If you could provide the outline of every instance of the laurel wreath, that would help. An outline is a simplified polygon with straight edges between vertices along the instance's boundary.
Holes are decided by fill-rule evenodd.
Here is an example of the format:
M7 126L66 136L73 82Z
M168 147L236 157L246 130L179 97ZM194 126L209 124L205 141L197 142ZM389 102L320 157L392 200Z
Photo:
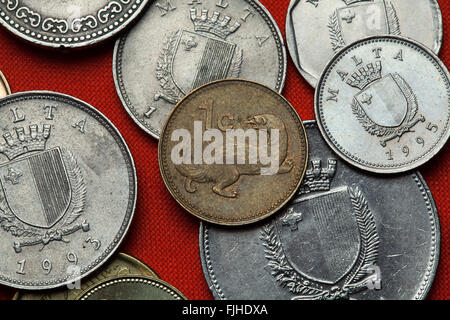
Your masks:
M177 44L181 30L178 30L168 36L166 40L164 41L162 50L160 55L157 61L156 72L156 78L159 80L161 88L155 96L155 100L162 98L170 103L175 104L182 99L184 95L182 91L177 87L171 75L171 71L173 62L173 58L176 52Z
M231 61L230 71L228 77L234 79L239 78L243 61L243 50L241 49L236 49L237 53L238 52L233 58L232 63Z
M387 6L387 11L389 27L389 33L393 35L401 35L400 25L398 16L395 8L392 3L391 1Z
M329 21L328 26L330 38L333 50L336 52L346 46L339 24L338 16L337 11L333 11L335 12L329 17Z
M30 241L26 242L36 244L40 243L45 245L52 241L65 241L60 235L67 235L77 228L70 229L70 226L83 214L86 200L86 185L80 169L74 156L70 151L62 149L62 157L66 166L67 171L72 190L72 198L69 206L67 218L62 225L58 228L43 231L36 228L28 227L18 219L15 216L11 211L3 192L0 192L0 227L5 231L18 238L34 238Z
M346 299L349 295L363 290L367 285L368 267L376 264L378 255L379 239L376 227L376 222L369 208L367 200L357 186L348 189L352 205L356 218L361 240L361 249L356 263L346 278L343 285L325 289L319 282L313 281L304 277L292 267L286 256L281 242L277 234L273 222L263 226L260 237L265 248L265 256L269 261L268 265L271 270L271 273L281 287L287 288L291 293L297 295L292 300L323 300Z
M68 210L69 214L67 216L63 225L63 227L69 226L75 222L83 213L85 208L87 188L80 168L73 154L67 150L63 150L62 155L63 159L66 165L68 175L72 190L72 199Z
M346 44L342 34L342 31L339 24L339 20L337 11L334 11L332 15L330 15L328 25L330 39L332 46L333 50L336 52L346 46ZM395 8L391 1L386 6L388 25L389 23L389 33L393 35L401 35L400 25L398 16Z
M391 75L397 84L405 97L407 102L407 114L403 123L399 126L394 128L390 127L381 126L372 121L359 103L356 98L354 98L351 105L352 111L355 115L360 123L371 135L375 135L379 137L400 137L407 132L416 124L414 120L417 114L419 107L418 100L412 89L402 76L396 73Z

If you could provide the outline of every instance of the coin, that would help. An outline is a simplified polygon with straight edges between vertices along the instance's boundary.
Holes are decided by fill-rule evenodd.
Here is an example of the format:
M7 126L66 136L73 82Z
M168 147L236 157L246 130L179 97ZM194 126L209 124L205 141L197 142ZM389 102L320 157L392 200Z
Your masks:
M11 94L11 90L9 85L4 75L0 70L0 98L6 97L6 96Z
M11 32L23 39L32 43L47 47L62 48L72 48L89 46L113 37L136 19L146 6L149 0L72 0L68 3L64 0L41 1L37 0L1 0L0 5L0 23Z
M81 300L186 300L183 294L175 288L161 280L147 277L140 276L138 277L120 277L109 280L93 288L79 299Z
M122 253L120 253L112 259L105 268L94 275L87 278L80 283L80 289L75 289L63 288L45 291L34 292L26 291L20 291L15 294L13 300L76 300L76 298L82 296L91 288L105 281L119 276L140 275L148 276L154 278L160 278L155 272L142 262L137 259Z
M376 0L372 1L358 0L291 0L286 21L286 35L288 47L294 63L299 71L309 84L315 87L325 67L334 54L355 41L371 36L391 34L410 38L422 43L433 50L437 54L441 48L443 35L443 27L442 16L437 0L418 0L414 1L406 0Z
M252 223L270 216L282 207L293 196L300 185L306 167L307 155L307 141L303 125L294 108L280 95L271 89L257 83L244 80L222 80L204 86L194 91L178 103L164 126L159 145L159 163L162 176L167 188L174 197L187 211L203 220L223 225L240 225ZM269 149L273 159L269 161L266 157ZM179 149L187 143L187 148ZM182 159L178 159L178 154L182 154Z
M450 89L448 70L439 58L423 46L409 40L390 36L370 38L356 42L336 56L327 67L316 90L315 105L316 116L321 131L327 142L336 153L346 161L362 169L377 173L396 173L411 170L427 162L442 149L449 137Z
M310 143L310 163L302 185L292 202L271 220L251 227L233 230L203 223L200 229L200 252L204 274L215 299L293 299L297 300L346 298L360 300L393 299L423 299L430 288L434 278L439 260L440 234L438 215L431 193L419 172L407 175L395 175L388 177L367 174L348 165L339 159L323 140L315 122L309 120L305 125Z
M53 288L69 284L94 272L112 256L126 234L134 212L136 199L136 175L133 159L121 135L108 119L91 106L75 98L58 93L34 91L14 94L0 100L0 127L3 138L0 145L0 251L3 265L0 269L0 283L15 288L32 290Z
M124 107L138 125L155 138L159 138L163 124L174 105L193 89L212 81L227 78L245 78L265 84L280 92L284 86L287 64L285 47L280 30L268 11L256 0L206 0L198 1L162 0L153 2L146 13L136 26L116 43L113 61L113 71L117 91Z

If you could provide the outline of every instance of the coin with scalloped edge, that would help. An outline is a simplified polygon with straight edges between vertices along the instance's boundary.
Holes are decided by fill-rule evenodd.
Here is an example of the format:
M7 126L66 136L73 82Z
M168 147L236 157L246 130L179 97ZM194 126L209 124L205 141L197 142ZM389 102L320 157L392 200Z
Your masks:
M58 48L72 48L89 46L113 37L137 19L149 1L145 0L73 0L69 1L61 0L44 1L40 0L0 0L0 24L16 35L29 42L42 46Z

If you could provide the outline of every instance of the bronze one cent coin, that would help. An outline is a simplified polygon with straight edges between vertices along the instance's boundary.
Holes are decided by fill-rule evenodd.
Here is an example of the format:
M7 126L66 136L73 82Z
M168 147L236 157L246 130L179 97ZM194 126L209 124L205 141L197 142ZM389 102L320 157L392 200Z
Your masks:
M261 220L273 214L286 204L300 186L306 167L308 151L306 133L300 118L295 110L286 99L272 89L257 83L245 80L222 80L205 85L194 91L180 101L170 115L163 129L159 145L159 161L162 177L169 191L180 204L190 213L208 222L224 225L245 225Z

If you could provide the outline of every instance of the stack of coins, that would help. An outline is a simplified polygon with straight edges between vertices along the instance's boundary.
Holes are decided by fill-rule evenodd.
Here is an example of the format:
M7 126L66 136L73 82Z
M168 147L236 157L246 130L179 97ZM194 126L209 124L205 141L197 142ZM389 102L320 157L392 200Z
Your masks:
M281 95L286 80L287 56L282 33L267 9L256 0L149 1L145 0L76 0L69 6L62 0L42 4L17 0L0 3L0 24L30 44L53 48L49 55L86 48L117 37L113 58L113 76L120 102L138 126L159 141L158 154L160 174L170 194L186 212L198 218L200 226L200 257L206 281L215 299L367 300L382 299L424 299L433 283L439 261L440 245L439 217L433 197L421 174L415 170L429 162L445 146L450 134L450 75L444 63L437 57L443 38L442 16L436 0L418 0L413 4L417 15L412 18L410 0L291 0L286 18L286 37L291 57L301 76L316 89L314 103L316 121L302 121L295 108ZM19 300L182 300L187 298L142 262L117 251L131 225L137 201L137 177L133 158L118 129L97 109L74 97L50 91L21 92L12 94L7 80L0 72L0 122L4 139L0 144L0 251L4 257L0 271L0 283L21 290L13 297Z

